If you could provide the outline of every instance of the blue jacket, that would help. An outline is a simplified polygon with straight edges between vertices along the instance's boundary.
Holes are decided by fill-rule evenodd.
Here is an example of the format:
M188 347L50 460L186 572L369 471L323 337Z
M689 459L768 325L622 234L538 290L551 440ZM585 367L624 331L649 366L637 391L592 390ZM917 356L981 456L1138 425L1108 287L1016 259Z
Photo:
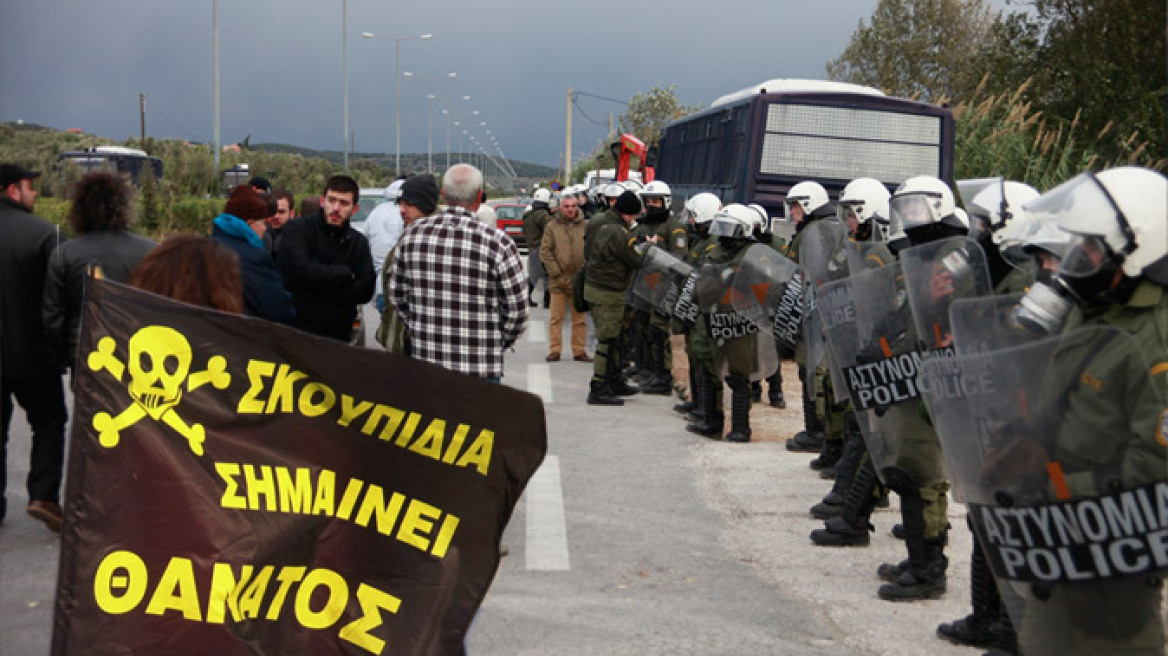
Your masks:
M285 290L279 273L261 238L241 219L229 214L222 214L213 221L212 238L236 252L240 262L244 302L247 314L268 320L293 325L295 321L295 312L289 295Z

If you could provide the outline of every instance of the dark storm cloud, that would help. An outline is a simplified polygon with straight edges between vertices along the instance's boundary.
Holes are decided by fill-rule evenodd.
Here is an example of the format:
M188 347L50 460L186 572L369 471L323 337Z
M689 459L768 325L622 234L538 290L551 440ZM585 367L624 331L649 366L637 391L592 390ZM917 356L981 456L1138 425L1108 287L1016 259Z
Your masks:
M524 0L507 2L393 3L376 0L348 0L348 56L350 124L357 151L391 151L394 138L393 95L393 42L360 38L364 30L396 38L432 33L434 40L402 42L400 67L424 76L401 80L402 152L426 152L429 117L426 93L434 93L434 151L445 151L447 123L441 108L481 112L472 122L481 141L489 128L509 157L553 165L563 148L567 88L622 100L656 85L673 85L685 104L705 106L717 96L776 77L823 78L825 62L839 54L860 19L872 13L876 0L787 3L742 0L627 3L604 0L563 13L547 3ZM212 141L212 0L169 2L138 0L9 0L0 29L0 120L23 120L60 128L75 127L120 140L138 134L138 93L147 93L147 131L154 136ZM250 135L253 142L280 142L316 148L343 148L342 7L341 0L220 0L221 141L228 144ZM588 151L605 133L587 117L604 124L621 106L583 97L573 120L574 152ZM447 81L440 77L453 69L458 77ZM452 131L453 150L458 150L458 131Z

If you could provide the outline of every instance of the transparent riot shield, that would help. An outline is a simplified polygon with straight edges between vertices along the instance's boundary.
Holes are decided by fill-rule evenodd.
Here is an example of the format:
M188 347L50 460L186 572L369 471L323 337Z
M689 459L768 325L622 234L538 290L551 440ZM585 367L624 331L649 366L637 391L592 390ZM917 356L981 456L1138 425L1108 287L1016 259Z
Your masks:
M769 246L762 244L757 244L748 248L739 264L731 283L732 290L731 301L735 310L756 324L765 332L773 333L773 324L791 280L798 273L798 265Z
M650 246L646 251L642 264L635 276L631 287L633 295L652 308L654 313L667 317L671 316L676 305L684 281L693 271L693 267L673 255L654 246Z
M884 241L868 241L862 242L848 241L845 246L847 265L850 273L854 273L869 269L885 266L896 260Z
M900 257L917 334L924 343L924 349L935 352L951 352L952 338L949 317L949 307L956 299L987 296L993 292L984 252L977 243L962 236L912 247L901 252Z
M803 324L805 287L802 269L796 269L789 281L780 288L777 301L773 313L772 335L778 343L789 349L794 350L799 343Z
M778 358L774 342L766 333L760 331L759 324L735 310L734 298L737 293L732 282L741 260L728 264L707 264L698 269L692 295L700 311L707 315L708 326L714 346L714 363L722 376L733 374L746 376L753 380L761 380L773 374L778 368Z
M695 268L681 283L672 312L673 319L681 323L687 330L695 326L700 310L698 304L694 298L694 292L699 276L699 271Z
M949 310L953 341L957 353L968 354L1015 346L1051 336L1028 322L1020 322L1017 318L1017 311L1023 294L997 295L955 300Z
M816 310L816 295L823 284L847 277L849 273L845 245L847 241L847 228L841 221L834 219L824 219L810 223L800 238L799 261L804 271L805 288L803 326L803 343L806 355L805 368L807 377L805 388L809 394L814 394L816 389L815 381L816 371L823 363L827 350L823 330L823 323Z
M1078 654L1164 654L1165 643L1160 580L1168 566L1168 401L1149 376L1150 360L1128 334L1105 326L1093 326L1015 346L925 361L919 382L941 441L956 498L968 504L970 516L1016 628L1022 652L1030 656Z
M831 353L833 381L853 404L871 457L878 473L892 467L906 471L922 486L945 480L939 443L921 412L921 396L917 381L922 363L927 355L919 350L900 265L894 263L884 267L863 271L843 280L825 284L818 294L818 307Z

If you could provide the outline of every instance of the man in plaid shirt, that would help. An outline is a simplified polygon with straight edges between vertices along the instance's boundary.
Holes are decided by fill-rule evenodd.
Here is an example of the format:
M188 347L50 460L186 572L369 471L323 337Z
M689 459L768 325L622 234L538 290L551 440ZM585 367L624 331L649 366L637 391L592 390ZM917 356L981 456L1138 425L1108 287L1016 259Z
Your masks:
M524 331L528 313L525 275L517 247L502 231L477 221L474 214L482 201L483 175L476 167L460 163L448 169L443 178L442 193L448 209L433 216L421 218L406 228L398 244L386 294L409 329L410 356L466 374L499 381L503 374L503 351L514 344Z

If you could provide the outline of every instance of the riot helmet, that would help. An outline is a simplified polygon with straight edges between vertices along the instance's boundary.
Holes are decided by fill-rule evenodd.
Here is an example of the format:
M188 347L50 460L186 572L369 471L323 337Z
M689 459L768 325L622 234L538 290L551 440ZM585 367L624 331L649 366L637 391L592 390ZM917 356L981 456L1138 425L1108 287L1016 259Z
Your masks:
M640 198L645 207L646 215L646 220L652 223L663 221L668 218L672 201L671 191L668 185L662 181L655 180L649 183L639 191ZM660 206L655 206L648 203L650 199L660 200Z
M805 181L796 184L788 191L785 200L788 218L802 225L805 221L822 216L826 208L830 210L829 197L826 190L820 183L812 181Z
M692 228L701 232L705 232L722 206L720 199L712 193L703 192L693 196L686 201L683 218L684 222Z
M721 239L739 241L754 240L755 227L761 222L757 212L742 204L730 204L721 209L714 217L709 234Z
M888 224L890 194L884 184L873 178L859 178L850 182L841 193L839 200L838 217L849 227L849 231L860 241L878 240L884 237L881 227Z
M968 229L968 218L958 214L953 194L949 187L940 179L929 176L918 176L906 180L890 198L890 220L901 228L914 245L954 236L965 235Z

